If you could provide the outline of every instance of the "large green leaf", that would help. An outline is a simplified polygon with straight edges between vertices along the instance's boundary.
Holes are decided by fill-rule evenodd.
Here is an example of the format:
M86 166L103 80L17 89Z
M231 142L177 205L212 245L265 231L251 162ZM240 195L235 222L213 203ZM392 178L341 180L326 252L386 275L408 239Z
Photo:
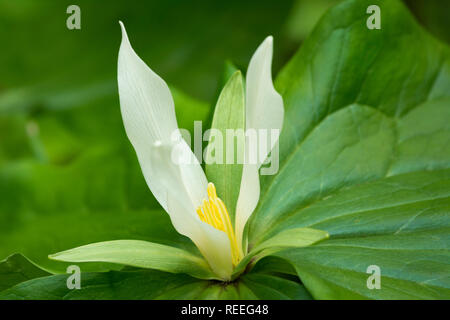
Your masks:
M351 187L340 191L327 199L318 202L302 210L302 214L293 216L281 224L292 226L311 226L328 230L332 236L330 240L308 248L282 252L279 256L295 262L295 266L303 281L315 297L322 298L363 298L361 297L400 299L441 299L450 297L450 274L448 245L450 240L450 169L431 172L416 172L399 175ZM369 290L366 285L367 269L371 265L378 265L381 270L381 290Z
M211 133L205 159L206 164L205 169L208 180L214 183L216 187L218 195L224 202L228 210L233 225L234 225L235 209L239 194L244 156L245 122L245 108L244 85L242 75L240 71L236 71L231 77L223 89L219 97L215 110L211 128Z
M40 277L44 277L49 275L49 273L41 269L35 265L25 257L19 254L14 254L3 260L0 263L0 292L5 290L15 285L25 281Z
M68 275L56 275L32 280L21 283L0 293L0 300L5 299L248 299L268 299L272 300L283 299L312 299L309 294L302 285L297 282L272 275L257 273L251 273L244 276L240 282L225 284L218 282L200 280L181 274L174 274L151 270L137 271L115 271L96 273L81 273L81 289L68 290L66 283Z
M450 298L450 251L448 247L450 200L449 196L450 138L450 55L448 47L438 42L421 29L400 1L364 1L347 0L331 9L322 19L302 48L277 78L276 86L283 96L286 112L285 122L280 139L280 168L277 175L263 177L260 203L252 217L249 227L250 245L256 245L285 228L310 227L328 231L331 238L313 247L287 250L277 254L294 265L301 279L315 298ZM366 8L374 3L381 8L381 30L369 30L366 26ZM366 267L375 264L381 268L381 290L369 290L366 286Z

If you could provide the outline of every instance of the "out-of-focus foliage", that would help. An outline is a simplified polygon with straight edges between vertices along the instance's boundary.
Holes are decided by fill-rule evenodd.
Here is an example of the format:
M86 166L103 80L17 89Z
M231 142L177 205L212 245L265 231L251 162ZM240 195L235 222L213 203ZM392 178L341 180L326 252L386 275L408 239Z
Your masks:
M304 40L311 31L317 22L323 14L331 5L336 4L339 0L317 0L313 1L297 0L294 5L291 11L285 26L285 32L286 36L295 41L299 41Z
M122 20L126 25L134 47L149 65L168 82L197 97L212 98L223 63L227 59L231 59L234 63L246 65L253 50L266 35L272 34L279 40L281 30L292 5L292 1L273 2L268 0L252 1L184 1L180 0L160 1L97 1L83 0L75 2L81 9L81 30L67 30L66 25L66 8L74 2L45 0L41 1L25 0L20 1L0 0L0 36L3 40L0 61L2 69L1 89L18 89L17 94L31 95L28 86L38 86L40 91L60 91L58 103L69 104L69 100L83 97L92 99L94 95L100 95L115 90L115 68L120 38L118 20ZM278 57L275 64L278 69L284 62ZM281 40L277 45L279 51L283 51Z
M426 27L430 33L431 33L439 39L448 43L450 43L450 21L449 17L450 7L450 1L434 0L421 1L413 0L405 0L405 2L409 7L420 23Z

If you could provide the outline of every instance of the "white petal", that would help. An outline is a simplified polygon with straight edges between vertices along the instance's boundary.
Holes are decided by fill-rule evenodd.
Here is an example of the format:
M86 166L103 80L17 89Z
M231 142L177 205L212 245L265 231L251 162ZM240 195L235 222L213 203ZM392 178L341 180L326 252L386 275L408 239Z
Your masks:
M206 190L207 186L207 182L206 177L196 158L184 140L180 140L176 145L166 145L157 143L153 148L152 154L150 162L155 174L152 178L157 180L160 185L164 185L167 203L167 211L171 219L172 223L178 232L190 238L195 244L206 259L214 272L225 280L229 280L232 272L232 264L230 243L226 234L203 222L199 218L196 213L196 209L207 196ZM187 156L192 156L193 163L183 163Z
M120 22L122 33L122 40L119 52L118 63L118 85L121 111L124 124L127 135L135 150L145 178L148 185L154 195L164 208L168 207L165 202L162 188L158 185L154 183L152 177L153 173L148 164L150 153L150 147L157 141L169 141L172 134L177 129L177 125L174 107L174 102L167 84L142 61L136 54L131 46L126 33L124 25Z
M147 161L152 172L151 180L156 184L162 187L164 191L164 200L167 200L168 195L175 195L183 205L188 209L191 217L197 217L196 208L202 204L203 199L207 199L207 179L197 159L185 141L181 139L175 143L162 143L159 141L150 148L150 156ZM190 162L185 160L190 158ZM167 207L166 211L169 211ZM177 227L174 222L174 226Z
M270 136L270 131L273 129L281 130L284 117L283 101L281 96L275 89L273 85L271 69L273 50L273 38L269 35L256 50L250 61L246 77L246 129L267 130L267 135ZM271 146L266 151L263 156L258 158L259 165L264 161L270 151L279 137L271 140Z
M253 165L244 165L242 175L239 195L237 203L236 212L235 226L237 243L239 247L240 255L244 257L245 253L246 243L243 243L243 233L245 225L252 213L256 207L260 197L259 174L257 164Z
M230 241L225 232L218 230L206 223L199 220L198 222L200 231L198 234L193 234L191 238L208 262L212 270L224 280L230 280L233 269L231 251Z
M229 280L232 273L232 263L230 241L225 233L205 223L199 219L192 219L188 221L182 221L183 225L179 232L190 238L194 243L205 258L213 271L216 274L223 280ZM183 205L175 195L171 194L168 197L168 203L169 211L172 221L175 220L171 217L188 215L188 208Z
M273 50L273 38L269 35L257 49L251 59L248 69L246 79L246 130L258 130L257 134L260 139L259 130L266 130L267 137L270 137L270 145L263 151L246 146L246 159L258 159L257 164L244 164L240 190L236 211L236 234L239 245L242 245L243 230L248 219L256 207L259 200L260 190L258 169L274 146L278 142L279 134L271 137L273 129L281 131L284 115L283 101L281 96L275 89L273 85L271 69ZM255 152L256 149L258 154L249 154Z

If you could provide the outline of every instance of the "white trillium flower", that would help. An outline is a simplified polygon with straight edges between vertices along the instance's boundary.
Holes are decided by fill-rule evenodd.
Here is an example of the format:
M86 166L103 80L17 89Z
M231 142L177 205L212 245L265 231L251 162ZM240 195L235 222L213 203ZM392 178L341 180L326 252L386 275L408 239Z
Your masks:
M167 84L140 59L131 46L124 26L121 22L122 38L118 61L118 83L121 111L126 132L136 152L145 179L153 195L168 214L175 229L181 234L190 238L198 248L215 274L223 280L229 280L235 267L246 254L246 245L243 238L245 224L256 207L260 197L259 171L262 161L252 164L244 164L239 196L237 202L235 220L233 225L224 202L217 196L214 184L208 183L205 173L186 142L181 138L177 141L172 141L173 133L178 131L173 99ZM274 89L271 73L271 66L273 50L273 39L269 36L262 43L251 58L246 77L246 129L261 130L281 130L284 116L283 102L281 97ZM258 159L265 159L277 141L277 135L264 155L259 154ZM251 148L246 146L246 153L252 153ZM182 160L187 158L194 159L189 163Z

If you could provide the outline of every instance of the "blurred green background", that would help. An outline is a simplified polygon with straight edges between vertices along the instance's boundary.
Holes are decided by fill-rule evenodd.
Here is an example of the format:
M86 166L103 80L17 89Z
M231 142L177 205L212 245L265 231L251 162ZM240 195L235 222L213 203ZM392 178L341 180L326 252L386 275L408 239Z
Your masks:
M112 1L0 0L0 207L0 260L15 252L20 252L49 269L61 272L62 266L47 260L47 254L95 241L129 238L179 244L180 236L173 231L166 215L160 212L143 179L133 151L125 136L120 115L116 81L117 55L121 38L118 20L125 22L132 45L143 60L172 87L180 127L192 129L194 119L203 120L206 127L211 117L211 111L224 80L227 60L244 71L256 47L269 33L275 38L273 69L275 75L300 46L324 11L337 0L255 1L184 1L178 0L156 1ZM439 39L450 43L449 1L411 1L405 1L422 25ZM66 7L76 3L81 9L81 30L68 30L66 26ZM180 239L187 246L192 245L185 239Z

